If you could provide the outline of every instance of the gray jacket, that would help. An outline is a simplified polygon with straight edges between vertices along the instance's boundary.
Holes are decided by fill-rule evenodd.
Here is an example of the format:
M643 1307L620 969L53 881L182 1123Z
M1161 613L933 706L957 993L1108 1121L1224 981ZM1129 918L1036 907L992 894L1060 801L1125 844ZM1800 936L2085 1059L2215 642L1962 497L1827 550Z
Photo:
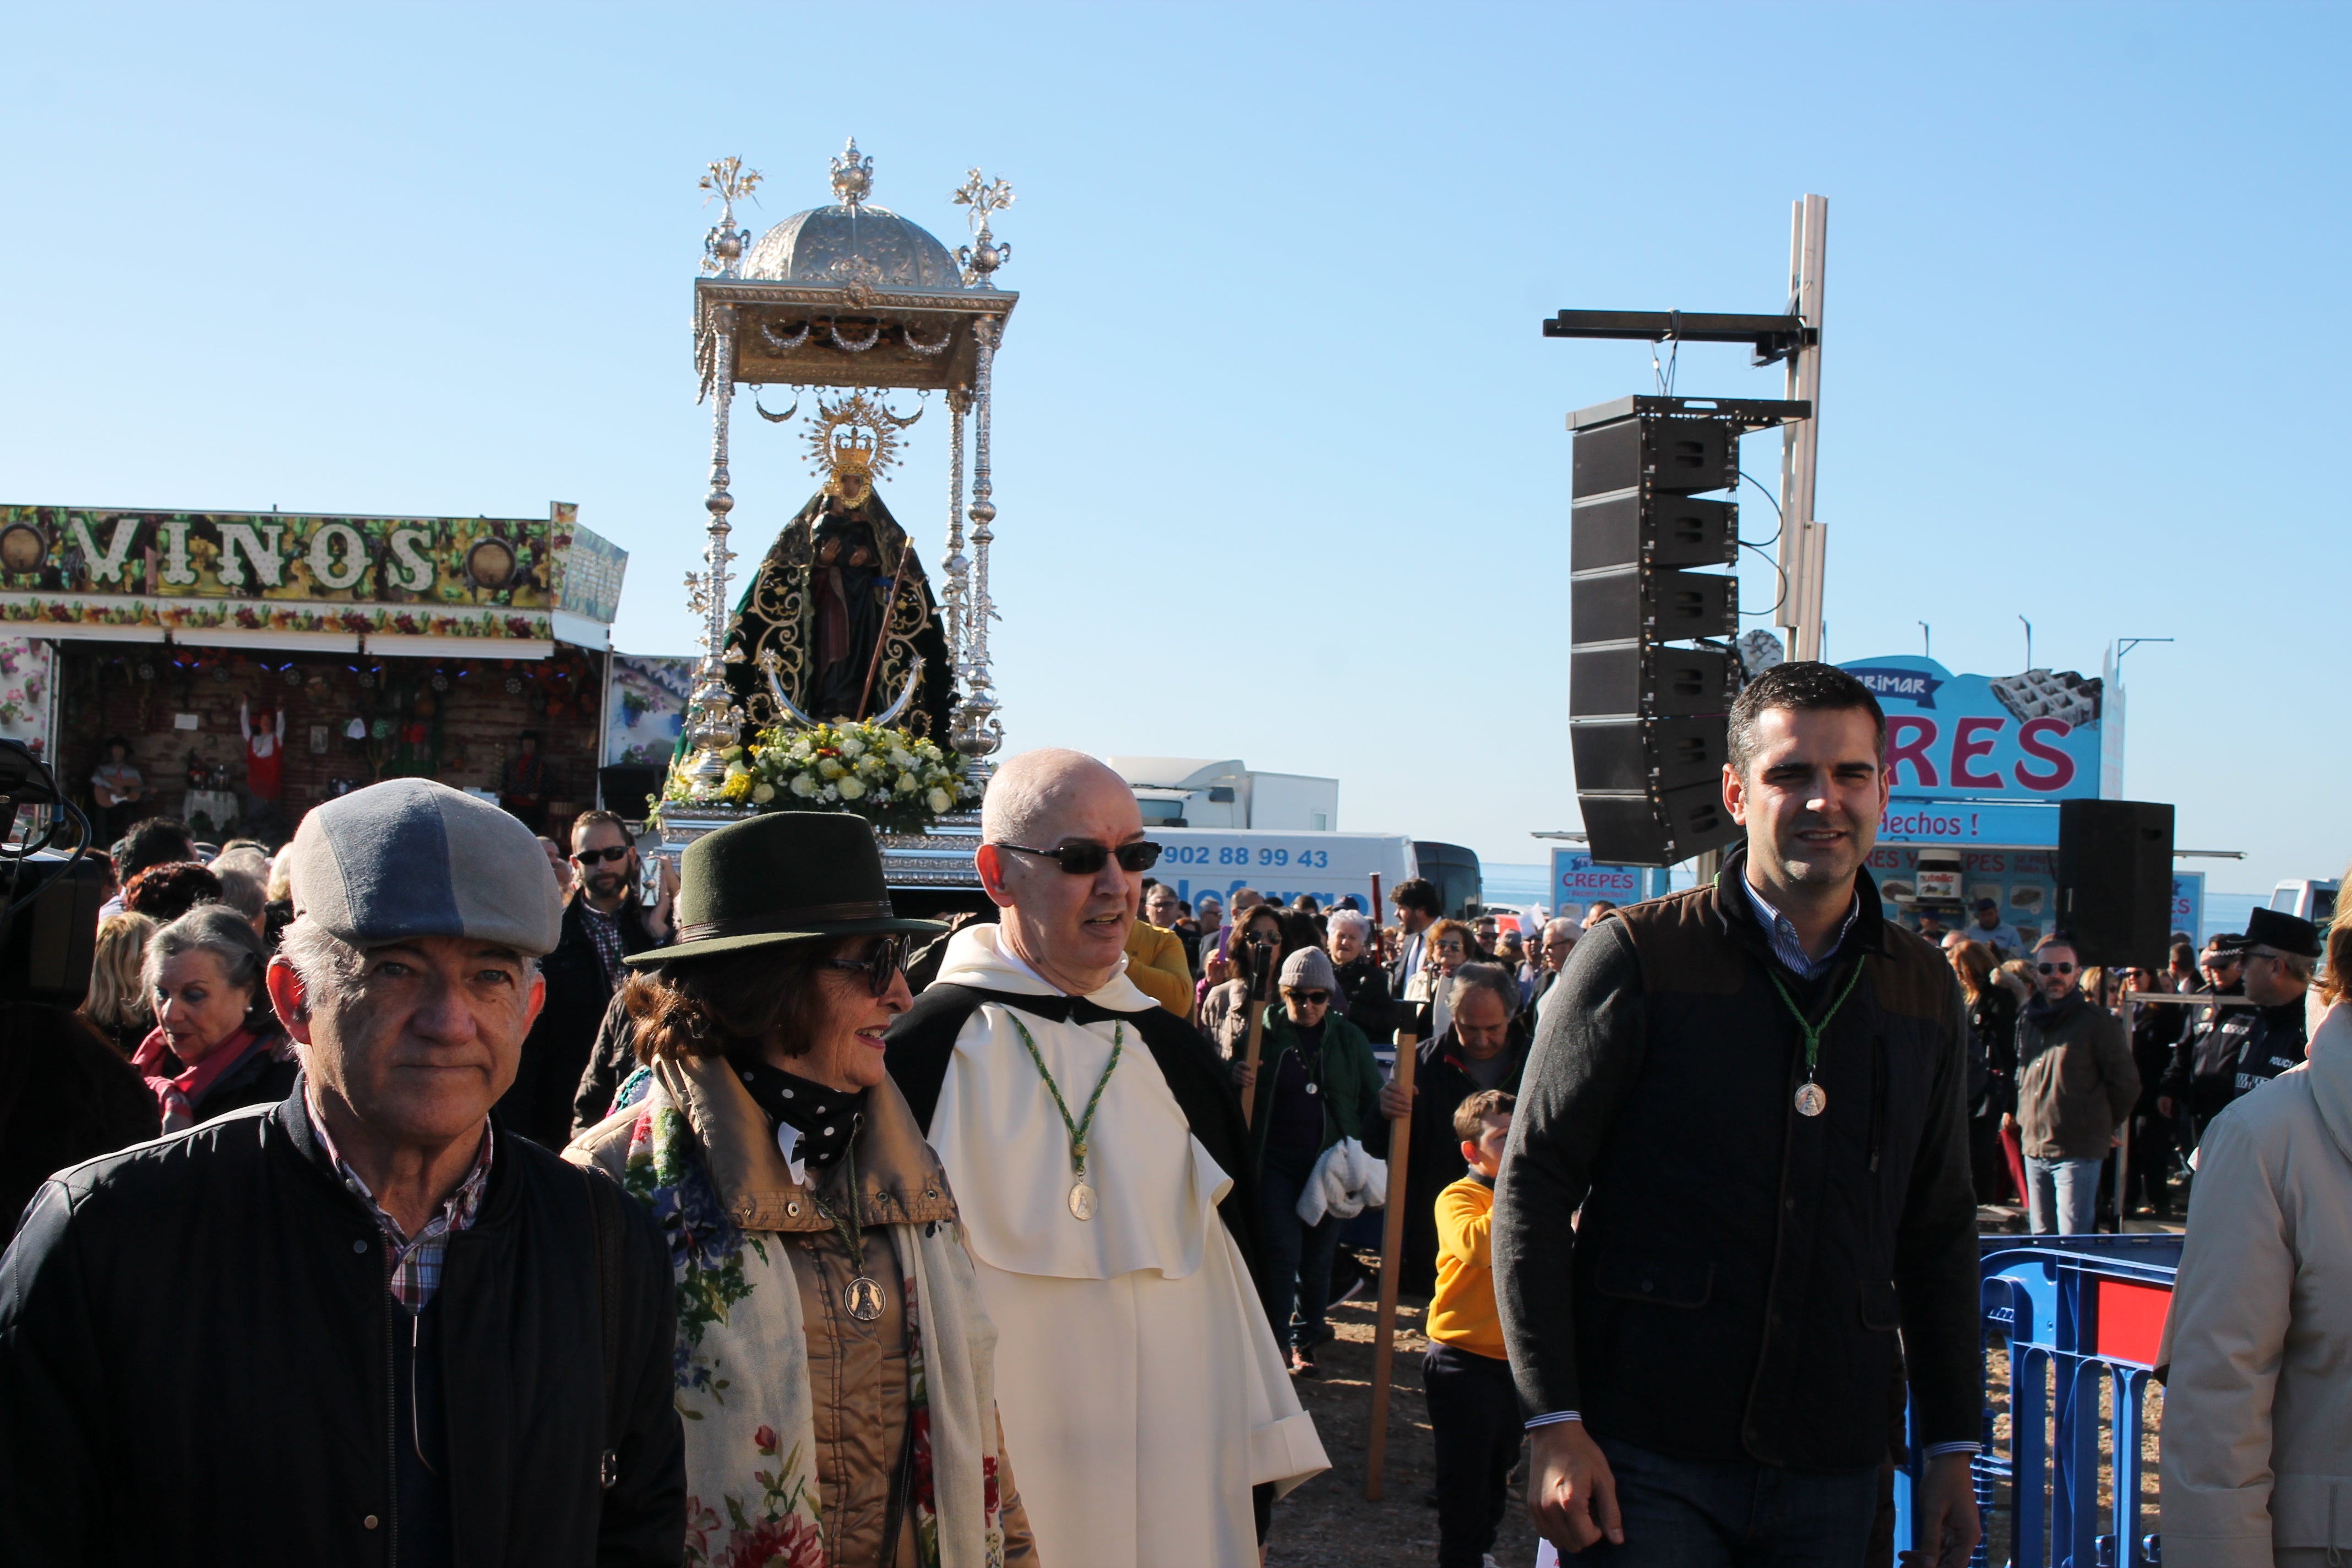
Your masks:
M2123 1020L2085 1000L2080 1000L2058 1017L2036 1019L2031 1008L2020 1014L2017 1037L2019 1098L2016 1114L2025 1157L2048 1160L2104 1159L2138 1097L2140 1082Z
M2165 1331L2166 1419L2161 1458L2163 1546L2167 1568L2264 1568L2332 1561L2352 1546L2352 1400L2346 1397L2344 1368L2352 1363L2352 1010L2337 1005L2313 1039L2308 1063L2259 1086L2215 1119L2203 1138L2183 1249Z

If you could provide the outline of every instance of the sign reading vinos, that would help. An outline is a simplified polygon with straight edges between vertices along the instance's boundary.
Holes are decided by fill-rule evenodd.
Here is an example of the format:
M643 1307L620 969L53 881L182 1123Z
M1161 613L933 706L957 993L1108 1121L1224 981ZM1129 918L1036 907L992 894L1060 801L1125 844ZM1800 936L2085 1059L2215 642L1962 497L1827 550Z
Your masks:
M0 506L0 620L44 626L205 628L538 639L550 636L550 613L566 610L610 622L626 554L576 524L576 507L559 503L546 519L348 517L265 513L145 511L33 506Z

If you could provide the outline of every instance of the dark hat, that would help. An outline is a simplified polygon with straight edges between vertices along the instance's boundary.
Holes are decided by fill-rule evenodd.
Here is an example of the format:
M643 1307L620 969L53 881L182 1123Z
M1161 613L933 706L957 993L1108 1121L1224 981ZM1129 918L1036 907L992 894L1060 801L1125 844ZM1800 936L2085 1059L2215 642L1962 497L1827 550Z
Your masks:
M2313 922L2275 910L2257 908L2250 912L2244 941L2245 946L2263 945L2287 954L2315 959L2322 954L2318 928Z
M1992 910L1998 911L1998 903L1990 898L1980 898L1975 903L1974 908L1977 911Z
M891 932L935 934L947 929L941 922L896 918L873 831L863 818L845 813L789 812L764 815L719 829L688 845L682 858L676 945L640 952L624 962L639 970L685 959L728 953L802 940Z
M2243 933L2236 932L2215 933L2205 944L2205 951L2226 954L2235 954L2241 952L2246 944L2246 939Z

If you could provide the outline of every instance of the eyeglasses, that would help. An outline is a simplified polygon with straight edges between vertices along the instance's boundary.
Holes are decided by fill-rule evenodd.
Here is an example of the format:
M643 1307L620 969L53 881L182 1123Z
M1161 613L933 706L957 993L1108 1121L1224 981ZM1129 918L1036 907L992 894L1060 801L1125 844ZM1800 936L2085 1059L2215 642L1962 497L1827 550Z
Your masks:
M889 935L878 939L865 959L827 958L824 961L826 967L866 973L872 995L877 997L887 995L904 964L908 941L904 935Z
M1297 991L1290 994L1296 1000L1304 1005L1328 1005L1330 999L1330 993L1327 990L1318 989L1315 990Z
M2044 975L2058 974L2062 975L2074 973L2077 966L2073 963L2045 963L2038 965L2038 972Z
M1138 841L1110 848L1096 843L1076 843L1047 850L1003 843L996 847L1054 860L1066 874L1080 876L1097 875L1114 857L1123 871L1142 872L1155 866L1161 853L1161 846L1149 841Z
M574 852L569 858L583 867L592 867L601 863L617 862L625 859L632 851L628 845L600 849L590 849Z

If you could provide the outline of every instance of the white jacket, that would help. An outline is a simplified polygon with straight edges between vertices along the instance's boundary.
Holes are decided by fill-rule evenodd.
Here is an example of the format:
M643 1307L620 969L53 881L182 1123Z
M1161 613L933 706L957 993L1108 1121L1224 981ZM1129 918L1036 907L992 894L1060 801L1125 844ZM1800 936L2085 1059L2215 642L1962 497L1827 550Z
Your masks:
M1299 1218L1309 1226L1320 1223L1328 1215L1342 1218L1355 1217L1368 1206L1384 1206L1388 1176L1386 1163L1370 1155L1356 1138L1344 1138L1325 1150L1311 1172L1295 1208Z
M2309 1059L2232 1104L2205 1132L2161 1360L2168 1360L2161 1458L2163 1553L2167 1568L2252 1568L2338 1560L2328 1548L2352 1552L2352 1006L2336 1005L2310 1042Z

